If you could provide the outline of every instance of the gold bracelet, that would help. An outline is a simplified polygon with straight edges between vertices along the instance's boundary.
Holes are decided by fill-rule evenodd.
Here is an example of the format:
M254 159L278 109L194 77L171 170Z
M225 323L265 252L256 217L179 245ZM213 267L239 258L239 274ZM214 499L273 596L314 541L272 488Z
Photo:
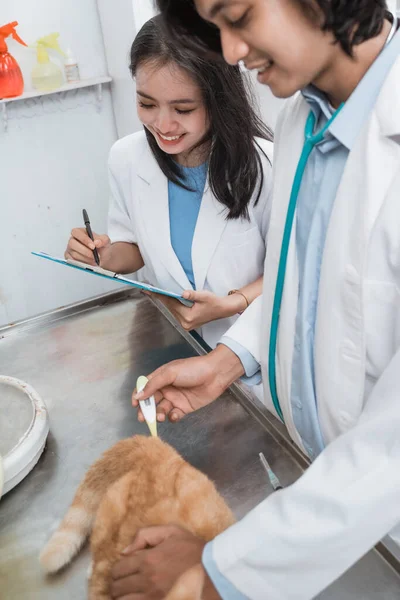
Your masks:
M245 299L246 303L246 308L245 310L249 307L249 302L247 298L244 293L237 289L232 289L234 290L229 291L227 295L229 295L228 296L236 293L239 294ZM242 314L244 311L239 311L238 315L239 314Z

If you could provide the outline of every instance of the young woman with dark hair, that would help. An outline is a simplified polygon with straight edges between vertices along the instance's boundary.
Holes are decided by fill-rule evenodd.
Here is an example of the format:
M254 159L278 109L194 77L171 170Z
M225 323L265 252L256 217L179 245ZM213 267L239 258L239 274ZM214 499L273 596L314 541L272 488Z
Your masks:
M146 277L151 284L177 292L185 291L185 297L195 302L191 309L168 297L160 297L185 329L197 330L210 347L214 347L231 324L261 293L265 243L269 220L271 176L272 135L254 111L244 77L238 67L208 61L170 40L159 17L154 17L143 26L132 44L130 69L136 83L137 111L144 130L119 140L111 150L109 162L111 197L108 235L96 235L94 244L98 250L102 267L120 273L135 272L145 264ZM93 263L92 244L84 229L73 229L65 257Z

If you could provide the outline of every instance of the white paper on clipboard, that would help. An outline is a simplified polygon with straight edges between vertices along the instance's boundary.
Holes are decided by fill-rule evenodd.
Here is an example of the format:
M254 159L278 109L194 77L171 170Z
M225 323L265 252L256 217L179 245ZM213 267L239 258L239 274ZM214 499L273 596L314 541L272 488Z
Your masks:
M189 307L193 306L193 302L185 299L180 295L176 293L158 288L149 284L132 280L125 277L119 274L109 271L98 266L91 266L79 261L71 260L73 259L67 260L61 258L55 257L43 252L31 252L32 255L49 260L56 263L80 270L90 274L98 276L129 285L138 289L164 295L176 299L184 305Z

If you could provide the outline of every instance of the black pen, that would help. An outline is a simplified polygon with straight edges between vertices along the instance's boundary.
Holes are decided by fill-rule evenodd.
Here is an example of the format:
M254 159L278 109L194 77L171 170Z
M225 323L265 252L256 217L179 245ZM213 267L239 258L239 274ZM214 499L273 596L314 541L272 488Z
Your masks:
M93 234L91 228L90 222L87 211L83 208L83 218L85 225L87 233L91 240L94 242L94 239ZM100 260L98 252L96 248L94 248L93 251L94 258L97 265L100 265Z

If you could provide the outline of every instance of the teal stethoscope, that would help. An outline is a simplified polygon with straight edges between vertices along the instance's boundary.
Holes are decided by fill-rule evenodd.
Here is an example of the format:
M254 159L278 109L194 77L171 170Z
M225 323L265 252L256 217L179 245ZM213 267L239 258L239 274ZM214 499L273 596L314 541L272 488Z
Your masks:
M305 127L305 141L296 171L290 196L282 242L275 291L271 323L268 366L269 372L269 385L274 407L280 418L284 421L283 415L277 394L276 377L276 359L277 337L287 261L290 239L299 192L305 169L308 159L313 149L318 143L322 141L325 133L342 108L343 103L331 117L320 131L314 134L314 130L316 118L312 110L308 116Z
M339 107L320 131L314 134L316 118L312 110L308 116L305 127L305 139L303 148L296 171L292 187L283 235L280 257L277 276L271 322L268 365L269 375L269 387L274 407L281 420L284 421L283 415L279 401L277 392L276 377L276 359L277 337L284 284L288 253L291 234L296 207L301 184L308 159L313 149L318 143L322 141L325 133L344 106L342 103ZM393 22L385 46L391 41L397 31L398 23L398 19L393 16Z

